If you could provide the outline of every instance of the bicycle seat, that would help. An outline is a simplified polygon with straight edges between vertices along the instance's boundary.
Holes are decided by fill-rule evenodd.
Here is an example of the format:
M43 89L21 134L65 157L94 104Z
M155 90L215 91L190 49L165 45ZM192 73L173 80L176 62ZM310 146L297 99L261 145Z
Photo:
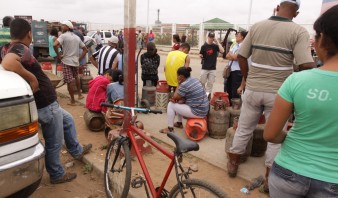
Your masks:
M184 139L176 134L172 132L168 132L170 133L167 133L167 136L175 142L176 147L176 151L178 154L185 153L191 151L198 151L199 149L199 145L195 142L188 139Z

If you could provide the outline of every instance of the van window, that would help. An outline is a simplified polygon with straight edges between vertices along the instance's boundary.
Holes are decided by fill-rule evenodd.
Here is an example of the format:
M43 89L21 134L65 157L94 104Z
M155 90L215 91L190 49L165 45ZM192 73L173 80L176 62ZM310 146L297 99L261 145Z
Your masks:
M112 35L111 32L104 32L105 36L105 38L111 38Z

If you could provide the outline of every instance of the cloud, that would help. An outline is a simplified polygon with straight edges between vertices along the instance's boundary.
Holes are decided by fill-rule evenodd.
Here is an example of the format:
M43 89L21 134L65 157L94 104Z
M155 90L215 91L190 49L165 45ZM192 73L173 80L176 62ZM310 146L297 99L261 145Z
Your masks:
M153 25L157 17L157 9L160 9L160 20L164 23L183 23L196 24L217 17L232 23L241 24L247 24L250 1L252 1L251 23L265 19L271 16L273 9L281 1L279 0L210 0L149 0L149 23ZM0 8L1 17L8 15L32 15L34 19L38 20L42 19L54 21L70 20L82 22L101 23L109 23L121 26L124 22L124 1L120 0L27 0L2 0L2 4ZM294 21L302 24L312 24L319 14L322 0L302 1L299 15ZM147 4L148 0L136 0L136 21L137 25L147 25Z

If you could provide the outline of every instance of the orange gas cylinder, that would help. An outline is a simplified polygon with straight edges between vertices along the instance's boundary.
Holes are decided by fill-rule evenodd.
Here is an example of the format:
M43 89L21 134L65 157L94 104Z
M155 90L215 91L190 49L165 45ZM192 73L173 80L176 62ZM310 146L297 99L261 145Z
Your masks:
M185 132L188 138L194 141L197 141L203 139L207 131L207 124L205 118L188 118L185 128Z
M212 99L211 97L210 105L214 106L213 105L215 104L215 100L218 99L219 99L223 100L226 104L227 108L228 107L230 106L229 98L228 97L228 93L224 92L214 92L213 95Z
M52 64L49 62L42 62L41 65L42 70L50 72L52 72Z

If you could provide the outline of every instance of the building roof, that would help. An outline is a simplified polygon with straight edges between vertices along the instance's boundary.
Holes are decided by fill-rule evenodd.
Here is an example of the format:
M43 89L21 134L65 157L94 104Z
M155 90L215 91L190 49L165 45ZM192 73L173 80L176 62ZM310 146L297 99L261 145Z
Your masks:
M228 22L219 18L214 18L207 21L203 22L204 25L204 29L208 31L213 30L213 31L222 30L226 30L230 28L234 28L234 24ZM200 24L195 24L190 26L191 29L198 29L200 28ZM243 30L243 28L241 28L239 29Z

